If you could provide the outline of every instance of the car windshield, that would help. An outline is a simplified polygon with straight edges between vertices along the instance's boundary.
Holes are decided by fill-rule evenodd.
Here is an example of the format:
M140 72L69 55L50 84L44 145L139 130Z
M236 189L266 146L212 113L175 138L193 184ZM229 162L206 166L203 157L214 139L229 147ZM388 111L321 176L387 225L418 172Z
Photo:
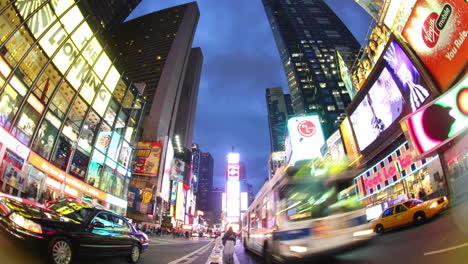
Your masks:
M82 223L86 222L92 213L93 209L92 207L86 204L82 203L73 202L67 201L56 201L51 203L47 205L47 208L58 213L59 214L66 217L79 222Z
M404 205L409 208L412 208L424 202L420 200L411 200L406 202L405 201Z

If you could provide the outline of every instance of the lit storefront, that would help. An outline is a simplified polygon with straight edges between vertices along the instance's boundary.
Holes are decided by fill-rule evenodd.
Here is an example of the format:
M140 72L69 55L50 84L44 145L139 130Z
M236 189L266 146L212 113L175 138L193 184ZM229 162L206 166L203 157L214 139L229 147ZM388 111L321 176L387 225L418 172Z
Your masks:
M425 199L445 195L447 190L439 157L438 155L432 156L422 159L418 159L415 153L411 149L408 143L404 143L383 159L359 175L354 179L358 196L368 207L380 204L385 208L406 199Z
M3 191L41 202L58 197L69 196L80 199L85 198L122 213L126 210L126 197L130 176L130 162L145 102L135 86L123 76L114 65L106 50L107 46L100 43L99 32L93 31L73 0L52 0L48 1L1 1L0 9L0 122L2 137L0 177Z

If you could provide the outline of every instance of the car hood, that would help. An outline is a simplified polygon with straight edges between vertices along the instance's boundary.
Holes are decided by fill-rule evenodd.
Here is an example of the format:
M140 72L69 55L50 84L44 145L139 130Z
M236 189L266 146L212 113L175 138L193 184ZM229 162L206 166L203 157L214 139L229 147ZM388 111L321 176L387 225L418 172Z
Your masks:
M60 223L81 224L75 221L47 208L42 205L26 200L14 197L15 198L10 198L0 197L0 213L2 216L6 216L12 213L15 213L39 223Z

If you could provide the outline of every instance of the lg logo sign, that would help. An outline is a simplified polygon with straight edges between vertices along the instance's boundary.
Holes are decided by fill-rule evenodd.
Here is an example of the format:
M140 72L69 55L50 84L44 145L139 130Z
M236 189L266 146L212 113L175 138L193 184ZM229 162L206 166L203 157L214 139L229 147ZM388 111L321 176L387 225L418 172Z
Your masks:
M316 130L316 128L314 124L310 121L306 120L302 120L298 125L298 132L304 137L311 137L315 134Z

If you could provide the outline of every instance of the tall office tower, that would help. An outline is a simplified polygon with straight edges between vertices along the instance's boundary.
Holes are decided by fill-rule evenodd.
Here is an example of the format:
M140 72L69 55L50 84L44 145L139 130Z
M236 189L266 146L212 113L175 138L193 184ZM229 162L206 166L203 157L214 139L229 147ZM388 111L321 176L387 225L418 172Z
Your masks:
M200 171L198 188L197 199L197 209L204 211L212 211L211 205L209 201L211 192L213 188L213 169L214 163L213 158L210 153L202 153L200 161Z
M283 93L283 89L279 87L280 88L266 88L266 97L268 112L268 120L270 132L270 136L271 152L284 151L284 147L286 131L286 124L289 116L293 115L293 111L291 103L290 95Z
M94 24L100 26L106 30L104 31L112 32L125 20L141 1L142 0L114 0L110 1L96 0L82 0L76 2L84 14L91 14L90 19L94 20Z
M144 93L149 104L148 111L143 126L143 140L152 141L157 141L162 137L173 137L180 95L183 89L186 71L192 47L192 43L199 18L199 10L196 2L190 3L166 9L142 16L126 22L117 28L114 35L117 47L121 55L118 64L124 68L131 79L145 83Z
M222 205L222 200L223 194L226 190L223 188L217 187L212 189L210 197L210 203L211 203L210 207L212 212L213 212L212 222L211 224L221 223Z
M320 117L326 138L338 128L341 120L340 115L344 114L344 109L350 102L345 86L340 77L335 51L339 51L346 63L351 66L360 48L359 44L343 23L322 0L262 0L270 23L284 68L291 96L292 105L295 115L303 115L316 112Z
M181 141L182 146L186 148L191 148L192 144L193 132L196 108L197 105L198 93L203 60L203 55L200 48L192 48L185 76L185 79L179 99L176 123L175 126L175 134Z

